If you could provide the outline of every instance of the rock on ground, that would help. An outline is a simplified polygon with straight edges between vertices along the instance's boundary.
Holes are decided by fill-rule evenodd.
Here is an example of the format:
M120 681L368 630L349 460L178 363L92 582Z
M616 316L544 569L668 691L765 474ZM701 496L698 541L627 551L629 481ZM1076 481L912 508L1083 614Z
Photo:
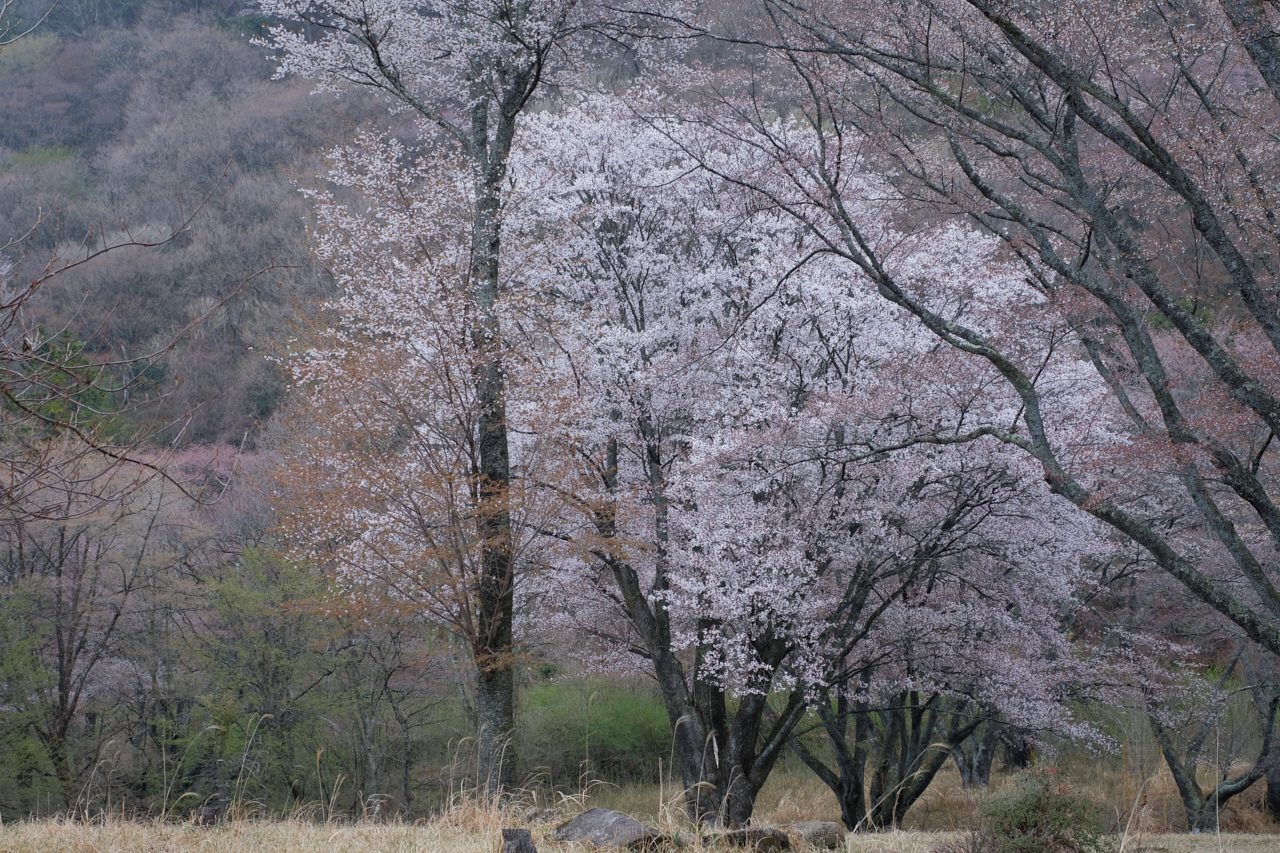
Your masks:
M767 827L765 828L746 828L727 831L717 836L722 842L739 847L745 847L760 853L790 849L790 842L786 832L778 828Z
M655 844L663 839L661 832L626 815L605 808L594 808L581 814L556 828L552 835L557 841L572 842L583 842L599 847L629 847Z
M845 834L844 826L840 823L825 821L805 821L790 824L788 828L792 836L797 840L816 847L828 849L835 849L840 846Z

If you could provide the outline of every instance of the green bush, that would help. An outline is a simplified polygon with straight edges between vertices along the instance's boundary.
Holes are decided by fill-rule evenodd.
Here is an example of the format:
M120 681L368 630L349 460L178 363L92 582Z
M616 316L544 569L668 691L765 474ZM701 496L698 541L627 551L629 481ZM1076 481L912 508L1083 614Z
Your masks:
M1115 847L1113 838L1106 834L1092 802L1061 785L1053 771L1031 771L1020 778L1014 790L993 797L982 806L982 824L968 846L984 853L1108 853Z

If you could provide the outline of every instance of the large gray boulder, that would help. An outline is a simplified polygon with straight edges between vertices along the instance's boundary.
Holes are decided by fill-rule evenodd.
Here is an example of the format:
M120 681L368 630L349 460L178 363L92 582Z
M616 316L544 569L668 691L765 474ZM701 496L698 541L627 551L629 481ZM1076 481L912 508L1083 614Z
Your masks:
M594 808L557 827L553 832L553 836L557 841L586 843L598 847L633 847L654 845L662 840L662 833L626 815L605 808Z

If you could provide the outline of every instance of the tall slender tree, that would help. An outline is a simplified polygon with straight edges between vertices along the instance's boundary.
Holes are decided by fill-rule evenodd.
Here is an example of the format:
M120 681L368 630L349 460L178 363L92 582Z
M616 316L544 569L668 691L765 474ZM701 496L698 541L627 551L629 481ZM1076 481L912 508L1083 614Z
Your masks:
M547 81L572 63L572 40L593 24L593 6L584 0L434 0L425 3L389 0L263 0L263 11L306 27L275 27L266 43L280 51L280 71L318 78L321 89L335 92L366 88L388 98L394 110L407 110L416 118L421 146L454 152L469 173L469 257L456 282L457 292L466 294L465 335L474 357L469 368L475 402L476 490L474 501L480 569L475 654L480 676L477 697L481 777L489 787L508 787L515 778L514 755L506 750L514 728L513 635L515 569L515 545L508 494L513 482L508 425L506 352L499 304L502 298L503 244L502 210L510 157L520 119Z

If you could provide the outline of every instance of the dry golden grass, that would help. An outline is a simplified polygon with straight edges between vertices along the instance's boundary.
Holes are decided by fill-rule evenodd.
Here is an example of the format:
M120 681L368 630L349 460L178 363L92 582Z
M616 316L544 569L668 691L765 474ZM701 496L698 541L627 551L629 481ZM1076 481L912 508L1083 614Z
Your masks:
M1126 853L1274 853L1279 849L1275 835L1251 834L1193 835L1180 833L1130 838L1125 847ZM959 833L945 832L927 832L913 830L879 833L853 834L846 836L845 853L931 853L948 841L956 839Z
M197 853L373 853L424 853L478 851L493 853L493 836L449 825L361 824L338 826L289 821L267 822L236 821L215 827L200 827L152 822L108 821L102 824L76 824L50 820L7 824L0 832L0 849L8 853Z
M1165 765L1144 779L1113 766L1082 761L1062 770L1063 782L1098 803L1103 821L1119 834L1127 829L1135 837L1185 832L1185 817L1176 787ZM912 831L955 832L975 827L983 799L1009 789L1015 782L1015 774L995 773L989 790L964 790L953 765L940 772L926 793L908 812L905 828ZM758 824L784 824L805 820L840 821L840 810L832 792L813 774L801 771L773 773L758 797L755 819ZM597 783L582 796L552 802L564 816L595 806L610 808L663 827L683 826L678 791L672 786L616 786ZM1262 804L1266 784L1261 781L1250 790L1228 802L1219 820L1224 834L1270 836L1275 850L1280 853L1280 827L1265 814ZM1201 783L1210 786L1211 769L1205 767Z
M672 818L674 791L657 785L631 785L621 786L605 783L593 783L587 790L585 794L573 797L558 796L548 806L554 808L565 818L590 808L601 807L625 813L652 825Z
M1135 853L1274 853L1278 849L1276 835L1270 834L1225 833L1219 836L1206 834L1195 836L1183 832L1144 837L1137 847L1125 847Z
M776 772L770 775L756 799L756 814L761 823L784 824L807 820L840 821L840 809L834 793L813 773L806 771Z
M931 853L945 844L958 838L959 832L929 832L916 830L875 833L846 834L845 853Z

